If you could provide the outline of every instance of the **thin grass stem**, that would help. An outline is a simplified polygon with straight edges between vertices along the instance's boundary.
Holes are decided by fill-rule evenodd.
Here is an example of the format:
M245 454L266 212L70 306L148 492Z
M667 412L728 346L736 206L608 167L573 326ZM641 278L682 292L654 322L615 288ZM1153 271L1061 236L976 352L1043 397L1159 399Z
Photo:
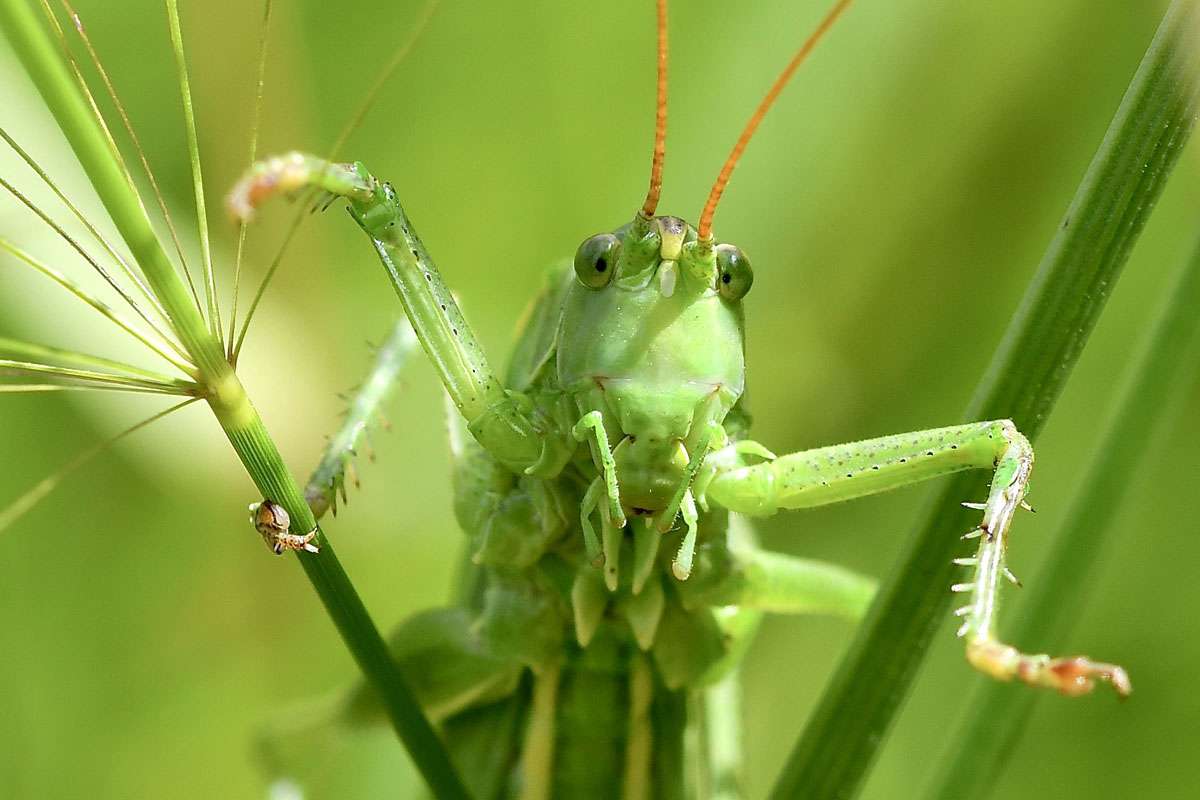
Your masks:
M231 363L237 364L247 335L250 324L273 277L281 263L294 236L307 215L304 210L309 200L304 199L300 208L293 217L276 253L256 290L240 329L237 340L232 352ZM314 192L308 191L308 195L315 196Z
M183 274L197 309L203 310L178 232L154 173L132 123L115 87L89 37L81 18L67 0L60 0L61 4L70 17L109 98L122 121L123 126L138 157L170 236ZM109 142L114 157L128 178L130 191L137 196L132 177L84 78L67 45L65 37L47 1L41 0L46 16L59 37L60 48L72 67L78 87L88 100L96 120Z
M72 202L38 163L16 140L0 126L0 136L6 143L42 181L84 227L92 237L120 268L122 272L138 289L143 298L152 305L163 321L167 322L165 311L141 278L125 259L120 255L106 237L101 234L76 205Z
M186 357L186 353L167 331L159 327L152 319L149 314L129 293L82 245L36 204L1 176L0 185L34 213L40 220L78 253L135 312L147 326L180 356Z
M269 29L273 5L272 0L265 0L262 23L260 29L257 53L254 113L250 132L249 155L248 165L253 165L257 158L258 142L264 97L265 73ZM233 293L227 341L227 357L232 363L236 363L235 348L236 327L240 286L245 244L248 226L244 219L238 222L238 236L236 249L233 284Z
M332 146L326 160L330 162L336 161L343 147L351 135L362 123L377 101L380 94L421 37L430 23L441 0L430 0L423 7L420 15L410 28L407 38L399 45L386 65L381 69L354 115L347 121L339 133Z
M139 196L114 157L103 129L44 30L22 0L0 0L0 23L50 111L54 115L89 179L147 280L168 313L178 337L195 362L205 398L261 496L284 507L297 534L314 532L318 553L299 552L297 558L350 651L373 689L377 692L396 731L436 798L469 797L444 747L408 687L379 632L337 558L332 545L316 525L315 518L230 363L218 335L214 335L158 240Z
M182 360L165 347L132 325L105 303L92 295L76 283L5 238L0 236L0 250L4 250L19 260L57 283L73 295L90 306L156 354L189 376L195 376L196 368L188 361Z
M71 350L4 337L0 337L0 351L30 359L36 359L48 362L53 361L73 366L99 369L118 374L143 378L162 383L173 383L177 379L119 361Z
M200 398L190 398L153 415L135 424L113 436L81 452L63 466L28 490L0 512L0 534L60 484L62 480L96 456L124 438L181 409Z
M169 396L179 396L175 393L144 388L127 386L110 386L82 383L69 383L65 382L50 384L24 383L0 383L0 393L12 394L31 393L46 393L68 391L92 391Z
M183 381L162 382L126 375L74 368L51 364L4 359L0 359L0 375L33 375L59 377L72 382L79 382L104 387L138 388L147 391L154 391L182 396L199 394L197 384Z
M177 0L165 0L172 46L175 56L181 101L183 108L187 145L191 170L198 234L201 250L202 269L209 324L214 336L218 339L223 335L211 253L205 194L196 125L183 39L180 23Z
M80 389L81 390L91 388L83 386L71 386L59 384L0 384L0 393L28 393L51 392Z
M356 112L343 127L336 138L325 161L331 163L335 161L348 138L362 122L377 100L382 90L425 31L441 0L429 0L423 8L421 15L411 29L407 38L399 46L373 82ZM306 191L276 254L258 287L241 328L231 361L236 364L250 323L268 286L273 278L293 237L307 215L307 210L320 191L315 188Z

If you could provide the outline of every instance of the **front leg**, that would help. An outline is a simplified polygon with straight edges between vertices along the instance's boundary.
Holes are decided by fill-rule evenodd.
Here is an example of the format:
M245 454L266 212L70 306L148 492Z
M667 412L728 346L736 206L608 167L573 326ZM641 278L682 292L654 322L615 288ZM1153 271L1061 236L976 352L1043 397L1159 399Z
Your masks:
M532 417L531 409L523 396L507 391L496 375L460 309L406 215L392 187L374 177L360 164L335 164L298 152L257 162L229 195L226 205L238 219L249 219L255 208L274 195L312 187L349 201L352 216L369 236L421 344L434 365L452 401L465 418L474 437L499 461L517 472L536 468L540 474L557 472L570 456L571 449L556 437L547 436Z
M795 453L749 465L744 463L745 442L710 455L708 470L700 486L709 499L733 511L757 515L827 504L884 491L945 474L970 469L990 469L995 471L986 502L968 505L983 510L982 524L963 538L979 538L977 556L957 560L974 571L972 580L955 585L951 590L971 595L971 602L956 612L965 619L958 633L967 639L967 658L974 667L1003 681L1018 678L1031 685L1054 688L1068 696L1090 692L1095 678L1111 683L1121 696L1130 693L1129 679L1122 668L1082 658L1054 658L1044 655L1027 655L997 639L994 631L1001 580L1013 578L1004 565L1010 527L1016 511L1022 507L1035 456L1028 441L1007 419L907 433Z

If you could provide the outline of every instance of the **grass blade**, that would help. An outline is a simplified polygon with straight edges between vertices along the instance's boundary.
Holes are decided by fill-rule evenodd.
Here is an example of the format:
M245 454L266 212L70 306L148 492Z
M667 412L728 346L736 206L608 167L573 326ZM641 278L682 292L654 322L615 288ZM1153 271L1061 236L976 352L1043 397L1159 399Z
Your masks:
M164 383L176 382L174 378L130 364L85 353L0 336L0 352L19 356L25 359L35 359L59 363L65 365L103 370L132 377L138 377Z
M265 70L268 40L272 11L272 0L265 0L262 21L259 36L256 73L254 110L250 136L248 165L253 165L257 159L258 141L260 131L265 85ZM227 359L236 364L234 349L236 340L238 305L245 244L247 232L247 225L244 221L239 223L235 260L231 307L227 340Z
M84 249L82 245L36 204L5 179L0 176L0 186L25 206L44 224L75 251L134 311L142 320L149 327L181 356L186 356L182 349L173 342L169 334L154 322L150 315L112 275L109 271Z
M114 262L118 264L123 274L136 285L141 295L151 303L161 318L166 321L165 311L158 304L156 299L142 280L109 242L92 224L81 211L61 190L48 174L29 153L1 127L0 136L8 145L55 195L58 199L73 215Z
M85 384L103 388L125 388L183 396L195 395L199 389L195 384L185 381L162 382L125 375L66 367L56 365L5 359L0 359L0 375L25 375L42 376L43 380L51 380L60 379L72 384Z
M155 295L168 313L174 332L193 360L205 399L262 497L271 499L287 511L295 530L303 534L317 529L315 517L227 358L219 333L212 331L155 234L143 204L109 146L100 120L94 115L48 37L23 0L0 0L0 24L67 140ZM298 560L343 639L371 686L377 691L395 729L436 798L468 798L447 753L400 674L382 638L325 535L318 533L319 554L304 553Z
M209 324L215 336L220 338L222 331L211 253L205 196L194 110L178 9L177 0L166 0L171 40L176 62L180 93L183 107L187 145L191 169L198 234L201 250L202 271Z
M376 77L355 114L349 119L337 136L326 160L331 162L335 160L348 139L361 123L374 105L383 89L424 33L441 0L427 0L417 20L409 30L408 34ZM232 351L231 361L236 364L252 319L268 286L282 261L283 256L317 194L316 190L309 190L300 200L299 207L272 261L258 286Z
M1035 580L1022 596L1010 635L1015 641L1058 642L1065 638L1075 620L1074 610L1083 606L1089 575L1105 550L1104 541L1113 530L1112 519L1145 452L1144 447L1128 448L1127 442L1148 442L1158 425L1168 419L1162 399L1176 397L1200 372L1196 351L1200 338L1200 242L1188 260L1182 262L1154 324L1124 382L1114 412L1096 448L1093 461L1063 517L1068 523L1058 532ZM1029 691L1009 691L1009 687L993 682L981 682L972 694L967 710L939 763L941 768L924 797L960 800L985 797L1040 695Z
M181 241L163 194L130 118L111 78L91 41L81 17L67 0L60 0L62 6L71 19L77 35L84 46L114 108L121 119L130 143L138 157L155 198L164 223L172 240L179 264L197 308L201 306ZM42 0L45 15L57 34L61 50L70 62L79 87L88 99L89 103L103 130L114 158L126 175L132 190L133 180L112 134L100 116L99 108L71 52L57 19L46 0Z
M190 398L174 405L141 421L79 453L62 467L32 487L6 507L0 508L0 532L1 534L15 521L32 508L55 488L67 477L94 457L122 439L187 406L200 398Z
M173 355L168 348L169 343L160 344L154 339L137 329L102 301L92 295L79 285L3 237L0 237L0 251L6 252L36 271L47 277L98 312L123 331L143 344L149 349L189 376L194 376L195 370L191 365Z
M1192 0L1178 0L1169 9L1131 83L1111 125L964 415L964 419L1012 418L1026 435L1033 439L1044 424L1192 128L1200 89L1200 10ZM857 793L895 713L913 681L929 641L942 622L952 596L946 590L955 572L950 559L962 555L959 534L971 527L967 513L955 510L959 501L980 496L987 478L969 473L949 481L926 508L898 568L892 572L789 757L773 791L772 798L850 798Z

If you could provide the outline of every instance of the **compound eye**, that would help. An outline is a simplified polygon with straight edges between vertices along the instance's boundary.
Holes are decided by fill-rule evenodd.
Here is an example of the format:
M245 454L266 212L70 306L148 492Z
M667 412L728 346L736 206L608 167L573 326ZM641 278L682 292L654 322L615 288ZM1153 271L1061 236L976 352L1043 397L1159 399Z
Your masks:
M753 282L753 273L748 259L740 248L729 244L720 244L715 249L716 261L718 270L717 287L721 295L728 300L737 301L744 297L749 291Z
M585 286L592 289L599 289L608 284L616 267L620 244L619 238L610 232L593 236L584 241L575 255L574 266L577 278Z

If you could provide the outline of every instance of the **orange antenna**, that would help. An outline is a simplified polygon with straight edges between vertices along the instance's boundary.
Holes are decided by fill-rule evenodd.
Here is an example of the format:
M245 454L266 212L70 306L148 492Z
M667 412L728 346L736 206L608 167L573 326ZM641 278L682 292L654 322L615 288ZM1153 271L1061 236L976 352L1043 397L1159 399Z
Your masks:
M744 128L722 168L712 188L699 220L698 236L701 241L711 240L711 224L718 203L727 185L733 170L751 138L765 115L794 73L853 0L838 0L818 26L803 44L776 80Z
M650 183L647 195L641 213L648 218L654 216L661 195L663 167L665 158L665 144L667 109L668 59L667 0L657 0L657 90L655 136Z

